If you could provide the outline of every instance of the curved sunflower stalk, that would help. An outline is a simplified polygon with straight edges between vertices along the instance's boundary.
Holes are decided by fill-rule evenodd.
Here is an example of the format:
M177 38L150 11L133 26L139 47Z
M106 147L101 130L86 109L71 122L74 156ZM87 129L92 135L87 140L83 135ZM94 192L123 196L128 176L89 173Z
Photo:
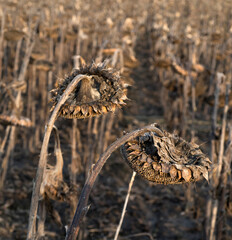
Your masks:
M77 75L72 81L70 85L69 85L57 104L53 111L51 116L46 127L43 142L41 149L40 157L39 161L38 166L35 183L33 189L32 197L31 202L31 206L29 216L29 221L27 239L35 239L36 235L36 219L38 207L38 203L40 194L40 190L44 175L47 163L47 152L48 144L53 126L59 114L60 109L61 107L65 102L68 98L70 93L74 90L76 86L82 79L86 78L87 77L82 75Z
M39 160L35 184L33 189L29 219L28 232L27 239L34 239L36 235L36 218L41 187L46 169L47 163L47 154L48 144L55 120L60 116L71 119L76 118L87 118L101 115L108 112L114 112L116 108L124 105L124 102L127 98L124 90L119 81L119 76L113 73L110 69L106 69L104 64L96 65L92 64L91 66L87 66L76 70L61 83L56 89L52 90L54 96L52 99L53 105L51 109L52 113L47 125L45 132Z
M76 239L82 221L88 209L88 199L93 186L98 175L107 160L114 151L121 146L121 150L123 157L132 169L147 180L162 184L173 184L191 182L200 180L202 175L208 181L208 172L210 169L210 161L202 152L197 145L193 145L187 142L183 139L167 132L159 128L158 124L153 124L137 130L136 130L125 135L110 145L95 164L83 188L75 214L71 225L67 233L66 240ZM120 229L120 224L119 229L115 236L116 240ZM121 220L123 220L124 213ZM126 208L127 201L125 205Z

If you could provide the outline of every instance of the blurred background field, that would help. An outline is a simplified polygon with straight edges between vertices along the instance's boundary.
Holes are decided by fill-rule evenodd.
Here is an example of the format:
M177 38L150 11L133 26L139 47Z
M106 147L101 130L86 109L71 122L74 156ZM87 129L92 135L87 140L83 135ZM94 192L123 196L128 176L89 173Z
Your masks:
M128 85L128 96L129 100L123 108L99 117L77 120L58 119L56 125L59 130L64 163L64 178L76 186L76 194L79 195L90 168L107 146L126 132L156 122L171 132L175 132L187 140L199 144L201 148L210 158L213 163L209 181L202 181L192 184L165 186L153 184L137 176L132 191L119 239L156 239L160 240L183 239L193 240L200 239L232 239L232 199L231 154L232 124L231 117L232 97L231 88L232 66L232 2L219 0L145 0L136 2L132 0L93 0L53 0L49 1L4 0L0 2L0 201L0 239L26 239L31 196L45 125L49 117L51 105L51 90L69 74L84 62L88 64L106 61L107 65L118 71L124 84ZM82 225L78 239L113 239L120 217L131 174L131 170L121 157L119 151L113 154L104 167L90 197L91 206ZM63 229L51 216L47 216L45 228L46 232L46 239L64 239ZM73 207L66 203L51 201L62 221L63 225L69 225L73 215ZM49 147L49 163L54 164L54 138L52 137Z

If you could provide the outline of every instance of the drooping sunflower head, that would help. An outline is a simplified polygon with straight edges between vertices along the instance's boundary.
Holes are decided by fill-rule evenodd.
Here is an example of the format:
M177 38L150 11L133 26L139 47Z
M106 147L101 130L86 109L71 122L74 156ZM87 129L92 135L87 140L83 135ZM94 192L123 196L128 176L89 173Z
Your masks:
M54 109L60 98L64 92L71 81L78 75L86 75L86 78L82 79L74 90L70 95L68 99L61 108L60 112L60 116L67 118L85 118L100 115L109 112L114 112L116 108L126 104L123 101L127 99L126 94L126 90L120 82L119 76L112 72L111 69L106 69L104 64L99 65L91 64L93 65L81 67L80 69L77 69L69 76L55 89L51 91L54 95L52 99L53 105L51 111Z
M133 170L140 174L141 176L150 181L160 184L176 184L196 181L200 180L201 176L208 180L208 173L211 163L209 159L203 154L198 145L189 143L183 139L160 129L160 131L146 133L133 139L133 140L126 142L121 148L121 152L123 157Z

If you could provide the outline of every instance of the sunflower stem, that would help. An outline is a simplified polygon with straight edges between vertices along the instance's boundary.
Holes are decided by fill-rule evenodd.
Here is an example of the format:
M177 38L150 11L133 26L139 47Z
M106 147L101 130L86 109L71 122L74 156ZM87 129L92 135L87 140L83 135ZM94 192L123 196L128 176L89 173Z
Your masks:
M104 153L102 153L99 159L94 166L88 177L82 190L81 194L76 210L75 214L70 227L68 230L65 240L72 240L76 239L78 232L79 232L80 224L82 221L87 212L86 210L90 193L92 189L96 179L105 163L112 153L123 144L140 135L146 132L150 132L155 131L155 132L160 131L157 127L156 129L156 124L153 124L137 130L136 130L125 135L120 138L113 143L108 147Z
M36 219L38 207L39 197L40 193L40 189L44 174L44 171L46 167L47 161L47 153L48 145L52 129L56 119L59 113L60 109L76 86L77 86L78 82L85 78L89 77L85 75L77 75L68 86L66 90L64 92L56 106L53 111L46 127L42 145L40 155L35 182L33 188L30 211L29 216L29 222L28 229L27 240L31 239L29 240L35 239L36 235Z

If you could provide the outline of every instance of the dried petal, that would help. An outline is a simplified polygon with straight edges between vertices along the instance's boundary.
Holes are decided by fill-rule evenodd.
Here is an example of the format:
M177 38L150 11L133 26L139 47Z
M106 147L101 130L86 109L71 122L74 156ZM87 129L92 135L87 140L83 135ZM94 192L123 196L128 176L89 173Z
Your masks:
M150 157L147 157L146 162L147 160L147 163L151 164L153 161Z
M84 117L86 117L88 115L88 111L89 109L87 105L82 105L81 107L81 111Z
M170 165L169 165L165 163L161 163L162 168L162 172L165 173L169 173L170 169Z
M201 171L203 176L208 182L208 172L207 168L203 167L202 166Z
M132 155L136 155L137 156L140 152L137 150L134 151L129 154Z
M93 104L92 107L94 111L94 112L98 114L99 112L99 106L98 108L97 104Z
M109 103L107 106L107 110L113 112L115 111L116 107L116 105L112 103Z
M146 162L143 164L143 168L147 168L150 167L150 164Z
M54 106L56 105L53 105L50 110L51 113L54 109L56 107Z
M177 170L178 175L178 179L181 179L182 177L182 172L179 170Z
M74 111L75 107L73 106L69 106L69 111L72 113Z
M130 146L134 144L138 144L138 141L136 139L132 139L131 141L127 143L129 146Z
M73 115L75 115L79 113L81 109L80 106L77 105L75 108L74 113L73 111Z
M192 173L190 169L188 168L184 168L182 171L182 176L186 182L189 182L192 177Z
M199 180L201 175L199 170L197 169L192 169L193 177L195 180Z
M113 98L111 99L112 103L116 104L120 103L119 102L117 98Z
M142 153L140 160L142 162L146 162L147 156L146 154Z
M93 110L92 106L88 106L89 110L88 108L89 115L92 115L93 114Z
M128 150L138 150L139 152L140 148L139 145L135 144L134 144L130 146L129 145Z
M177 176L177 168L176 170L175 166L171 166L169 173L171 177L171 178L175 179Z
M108 112L106 107L104 106L102 106L101 109L102 113L107 113Z
M161 165L156 162L154 162L153 161L152 166L155 171L161 171Z
M125 93L121 96L122 101L123 100L127 100L128 99Z
M65 115L67 111L67 109L66 108L62 108L61 112L62 112L63 115Z
M116 108L117 105L115 104L111 104L111 110L109 111L115 112Z

